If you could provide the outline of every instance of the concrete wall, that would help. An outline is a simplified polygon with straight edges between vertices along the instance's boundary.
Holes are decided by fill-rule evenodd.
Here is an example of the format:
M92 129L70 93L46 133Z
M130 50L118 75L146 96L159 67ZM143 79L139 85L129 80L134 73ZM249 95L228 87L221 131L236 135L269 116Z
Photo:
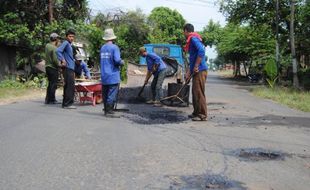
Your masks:
M4 79L5 76L10 74L14 74L16 70L16 51L14 47L8 46L1 44L0 45L0 80Z

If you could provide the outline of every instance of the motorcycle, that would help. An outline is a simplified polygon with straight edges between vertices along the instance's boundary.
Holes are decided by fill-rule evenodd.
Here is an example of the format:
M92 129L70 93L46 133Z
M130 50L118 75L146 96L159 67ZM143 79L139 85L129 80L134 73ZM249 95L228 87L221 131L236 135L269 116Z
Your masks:
M256 74L249 74L248 76L249 82L253 83L257 83L262 80L262 75L258 73L254 73Z

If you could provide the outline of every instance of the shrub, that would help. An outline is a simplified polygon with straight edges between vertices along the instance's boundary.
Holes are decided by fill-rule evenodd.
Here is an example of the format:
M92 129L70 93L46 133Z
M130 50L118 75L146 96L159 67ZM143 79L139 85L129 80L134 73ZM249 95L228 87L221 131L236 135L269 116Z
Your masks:
M15 80L9 79L4 79L6 80L2 80L0 83L0 88L13 88L18 89L25 88L25 86L21 83Z
M127 73L128 65L128 61L126 60L124 64L125 65L121 67L120 73L121 77L121 81L126 84L127 82L127 76L128 78Z
M267 61L265 66L264 69L266 73L267 77L267 79L266 79L268 83L271 88L274 88L276 82L278 78L277 73L277 68L276 63L274 58L269 58Z

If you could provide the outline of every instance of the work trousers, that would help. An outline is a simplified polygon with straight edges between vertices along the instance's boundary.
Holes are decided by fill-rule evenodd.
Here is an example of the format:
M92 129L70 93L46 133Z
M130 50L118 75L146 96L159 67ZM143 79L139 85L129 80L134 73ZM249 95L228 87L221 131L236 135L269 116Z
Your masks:
M64 81L64 85L63 92L64 90L62 106L65 107L71 106L74 102L75 86L75 82L74 71L70 69L66 68L65 68L63 72Z
M159 101L163 96L163 91L162 87L163 83L168 71L166 67L165 69L162 70L155 76L154 77L151 84L152 96L152 100Z
M45 103L48 104L56 101L55 95L57 87L58 77L59 77L58 70L54 68L50 67L46 67L46 73L48 80L48 85L46 94Z
M201 118L207 118L207 107L205 91L205 85L207 77L207 71L201 71L195 74L194 75L192 81L192 99L194 111L193 110L193 115L197 116Z
M104 107L106 110L106 107L113 108L114 106L117 101L118 92L119 88L119 84L113 84L109 85L102 85L102 94Z

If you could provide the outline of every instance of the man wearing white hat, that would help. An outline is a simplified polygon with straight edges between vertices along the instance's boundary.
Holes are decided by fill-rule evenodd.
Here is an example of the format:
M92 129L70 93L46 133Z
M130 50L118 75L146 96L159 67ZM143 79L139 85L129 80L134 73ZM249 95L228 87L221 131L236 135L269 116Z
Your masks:
M114 30L110 28L105 30L103 38L106 42L101 48L100 51L101 78L102 84L102 91L104 107L105 115L109 115L114 113L113 112L114 106L116 102L118 91L118 87L121 80L120 79L120 66L124 64L124 62L122 59L121 60L119 47L117 45L113 44L113 40L117 38L114 34Z
M91 79L90 72L90 71L87 66L87 65L83 60L83 56L79 54L76 54L75 59L75 77L78 78L82 78L83 76L83 72L86 79Z

